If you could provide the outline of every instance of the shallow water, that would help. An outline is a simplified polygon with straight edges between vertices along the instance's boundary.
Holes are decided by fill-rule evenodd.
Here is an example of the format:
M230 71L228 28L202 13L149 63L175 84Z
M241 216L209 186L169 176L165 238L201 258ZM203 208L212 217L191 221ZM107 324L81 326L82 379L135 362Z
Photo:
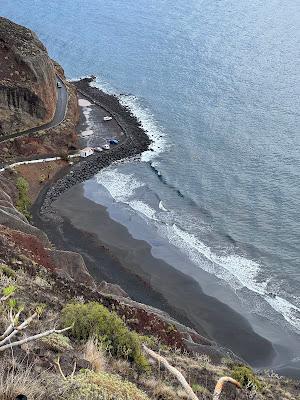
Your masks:
M97 186L116 201L110 206L123 215L124 224L130 225L130 215L137 217L160 237L174 243L194 266L216 277L218 283L234 291L240 299L239 307L258 318L267 317L272 325L276 336L276 328L300 333L300 249L300 188L299 117L300 89L299 28L300 8L297 0L241 2L234 0L224 2L169 0L145 1L77 1L5 0L1 2L2 14L35 30L47 46L52 57L61 62L70 78L91 74L98 75L97 85L115 93L134 94L120 98L132 108L155 139L154 151L143 155L142 162L124 163L107 169L86 185L86 195L96 200ZM271 298L267 292L276 292L277 298ZM258 323L257 330L265 331Z

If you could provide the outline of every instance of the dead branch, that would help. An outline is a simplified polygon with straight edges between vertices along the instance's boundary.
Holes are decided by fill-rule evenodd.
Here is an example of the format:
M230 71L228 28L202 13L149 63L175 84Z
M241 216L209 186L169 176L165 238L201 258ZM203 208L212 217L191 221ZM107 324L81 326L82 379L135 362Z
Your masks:
M11 294L7 294L9 295L3 296L0 298L0 303L5 301L13 295Z
M11 325L13 325L12 328L6 330L4 334L4 338L1 342L0 340L0 352L1 350L1 346L2 346L13 338L18 332L27 328L28 326L33 320L37 315L37 313L35 313L29 317L22 323L16 327L14 327L14 320ZM9 334L5 334L7 330L8 330Z
M56 362L55 360L54 362L58 368L59 371L61 375L64 380L67 380L67 376L63 373L60 363L60 357L58 357ZM70 376L71 380L73 380L77 365L76 361L75 360L72 372Z
M25 338L15 342L5 344L1 346L0 347L0 352L1 352L9 348L16 347L14 346L19 346L26 343L39 339L43 337L48 336L54 333L61 333L66 331L72 329L72 326L65 328L60 330L54 329L49 330L32 336Z
M56 366L57 366L60 373L63 379L65 380L67 379L63 372L61 368L60 361L60 357L58 357L56 362L55 360L54 362Z
M241 389L241 384L237 381L234 379L230 377L228 377L224 376L226 377L221 377L216 384L213 396L213 400L219 400L224 384L227 382L231 383L236 386L236 387Z
M10 308L9 314L9 318L11 322L11 324L10 324L2 335L0 335L0 340L4 339L5 338L14 330L16 322L18 321L21 311L21 309L14 317Z
M143 344L143 348L146 353L152 358L156 361L159 362L164 365L164 366L169 372L175 376L186 392L191 400L199 400L197 396L195 394L190 385L189 385L184 377L180 371L174 367L170 365L168 361L163 357L147 347L147 346Z

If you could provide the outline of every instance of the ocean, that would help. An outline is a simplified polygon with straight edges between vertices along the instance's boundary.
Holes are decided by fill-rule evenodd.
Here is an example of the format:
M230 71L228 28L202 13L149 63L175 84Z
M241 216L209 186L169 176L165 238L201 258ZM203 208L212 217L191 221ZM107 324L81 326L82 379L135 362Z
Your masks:
M144 153L139 160L128 160L105 169L85 184L85 196L106 206L112 218L125 225L133 236L147 241L151 246L153 255L166 260L177 269L184 267L199 280L205 275L209 282L202 291L220 299L247 317L258 333L280 343L285 332L300 344L300 184L300 51L300 5L297 0L241 2L237 0L220 1L196 0L116 1L58 0L1 0L1 14L34 30L47 47L51 56L63 65L69 79L92 75L98 76L95 85L120 97L121 102L131 108L153 140L151 151ZM300 362L299 347L288 362ZM90 117L90 130L96 129Z

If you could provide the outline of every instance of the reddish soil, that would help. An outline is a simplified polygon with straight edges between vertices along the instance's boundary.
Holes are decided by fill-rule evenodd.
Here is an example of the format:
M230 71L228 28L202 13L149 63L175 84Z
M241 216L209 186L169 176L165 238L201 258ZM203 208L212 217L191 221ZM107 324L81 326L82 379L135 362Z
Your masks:
M68 165L67 162L60 160L60 161L23 165L16 167L15 169L21 176L25 178L29 185L29 196L32 203L35 201L38 195L43 187L43 185L53 178L60 170Z

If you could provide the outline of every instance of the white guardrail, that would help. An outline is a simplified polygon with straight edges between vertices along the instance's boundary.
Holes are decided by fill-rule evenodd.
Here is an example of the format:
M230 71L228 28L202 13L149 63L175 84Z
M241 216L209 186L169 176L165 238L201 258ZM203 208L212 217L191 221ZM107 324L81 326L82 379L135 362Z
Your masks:
M8 164L8 165L0 169L0 172L2 172L6 170L7 168L11 168L22 165L40 163L54 161L60 160L63 158L61 157L52 157L48 158L38 159L33 160L29 160L17 162L12 164ZM79 157L79 154L68 155L69 160L71 158Z

